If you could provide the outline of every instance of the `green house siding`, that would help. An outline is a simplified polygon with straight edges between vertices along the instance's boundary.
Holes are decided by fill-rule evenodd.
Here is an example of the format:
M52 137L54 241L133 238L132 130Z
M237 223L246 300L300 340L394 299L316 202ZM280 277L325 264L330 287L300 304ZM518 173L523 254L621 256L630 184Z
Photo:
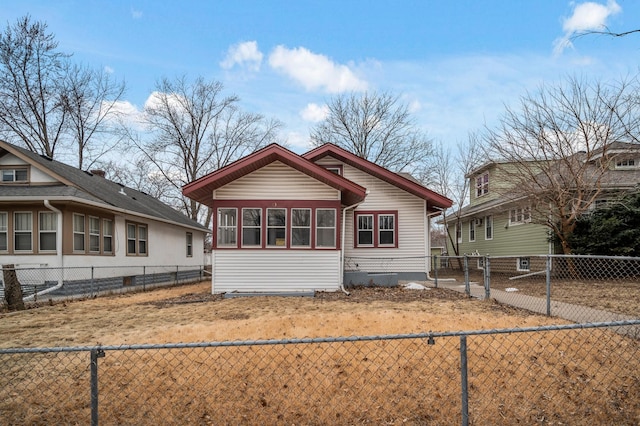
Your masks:
M505 214L493 214L493 239L487 240L485 236L486 217L482 217L482 226L476 226L476 237L474 242L469 242L469 222L476 219L464 218L462 225L462 243L458 245L460 254L478 253L482 255L499 256L538 255L550 253L546 226L530 223L515 225L509 225L508 211ZM448 242L448 254L454 255L450 242ZM455 236L455 225L449 225L450 231Z

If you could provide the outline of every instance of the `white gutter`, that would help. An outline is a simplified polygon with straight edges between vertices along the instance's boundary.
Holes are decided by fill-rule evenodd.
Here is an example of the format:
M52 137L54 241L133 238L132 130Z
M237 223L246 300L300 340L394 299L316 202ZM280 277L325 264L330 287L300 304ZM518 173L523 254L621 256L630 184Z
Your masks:
M50 204L49 200L44 200L44 206L48 209L56 213L57 222L56 237L56 256L58 259L58 264L56 267L60 269L58 283L54 286L33 294L24 298L24 300L32 300L37 296L49 293L55 291L63 286L63 276L64 271L63 264L62 238L63 232L63 216L61 211Z
M341 259L340 263L341 267L340 270L341 274L340 281L340 290L347 295L351 295L344 287L344 266L345 250L346 216L346 211L355 208L364 202L364 200L344 208L343 211L341 229ZM366 193L367 195L369 191L367 189Z
M424 229L425 227L425 243L428 255L429 260L428 265L432 267L431 262L432 258L430 250L431 247L430 242L430 238L431 218L439 215L444 214L444 209L434 206L438 211L431 213L427 213L427 202L425 199L424 205L425 215L425 219L426 223ZM426 276L427 280L432 281L436 280L430 276L430 267L426 267ZM455 281L455 279L451 278L446 279L438 278L439 281Z

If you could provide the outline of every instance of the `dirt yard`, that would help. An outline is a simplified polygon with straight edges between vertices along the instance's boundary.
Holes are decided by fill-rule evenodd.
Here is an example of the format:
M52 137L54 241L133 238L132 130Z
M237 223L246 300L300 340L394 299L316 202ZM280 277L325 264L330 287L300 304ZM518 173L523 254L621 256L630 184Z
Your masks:
M181 349L109 349L99 361L100 424L312 424L358 424L393 425L460 424L460 337L437 337L432 343L423 338L311 344L243 345ZM313 298L262 297L226 299L209 294L209 282L201 284L43 306L21 312L0 315L1 348L254 340L389 334L524 327L559 323L557 319L532 314L490 302L467 299L463 294L442 289L406 290L399 288L355 289L349 297L341 293L322 293ZM472 425L555 424L595 425L599 424L640 425L640 344L607 328L565 331L469 336L469 411ZM87 351L0 355L0 423L15 424L89 423L89 359Z

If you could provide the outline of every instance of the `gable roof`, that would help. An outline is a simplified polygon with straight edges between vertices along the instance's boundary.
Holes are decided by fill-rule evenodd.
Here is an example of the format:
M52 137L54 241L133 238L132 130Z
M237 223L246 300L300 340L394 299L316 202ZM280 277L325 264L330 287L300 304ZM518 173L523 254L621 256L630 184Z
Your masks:
M81 202L98 206L105 209L130 213L205 231L209 230L178 211L149 195L94 174L87 172L0 140L0 157L10 153L36 168L58 180L62 184L24 185L0 185L0 198L16 197L31 200L40 200L44 199L57 200L75 199Z
M330 156L361 170L403 190L427 201L429 210L433 210L434 207L441 208L447 208L452 206L452 200L425 187L412 178L405 177L400 173L394 173L389 170L343 149L334 144L326 143L304 154L303 157L308 160L314 162L326 156Z
M342 204L351 205L363 201L366 195L366 189L359 185L322 167L315 164L279 145L274 143L188 184L183 187L183 194L196 201L211 207L213 202L212 194L214 190L274 162L279 161L298 171L340 191Z

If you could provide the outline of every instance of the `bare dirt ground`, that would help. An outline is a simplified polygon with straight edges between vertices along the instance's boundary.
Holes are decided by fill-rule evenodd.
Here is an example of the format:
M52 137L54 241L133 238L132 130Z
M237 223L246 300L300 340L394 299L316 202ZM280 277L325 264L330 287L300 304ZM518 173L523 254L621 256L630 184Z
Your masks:
M100 424L334 424L415 425L460 423L460 337L439 337L430 343L425 338L314 344L236 346L184 349L111 349L100 360ZM21 312L0 315L0 348L224 341L389 334L524 327L559 323L557 319L536 315L488 301L469 300L463 294L442 289L406 290L399 288L354 289L349 297L341 293L320 293L314 298L261 297L226 299L209 294L209 282L161 290L62 303ZM599 424L640 425L640 343L606 328L550 332L501 334L468 337L470 422L477 425L546 424L594 425ZM0 423L13 424L89 423L89 353L81 351L39 354L0 355Z

